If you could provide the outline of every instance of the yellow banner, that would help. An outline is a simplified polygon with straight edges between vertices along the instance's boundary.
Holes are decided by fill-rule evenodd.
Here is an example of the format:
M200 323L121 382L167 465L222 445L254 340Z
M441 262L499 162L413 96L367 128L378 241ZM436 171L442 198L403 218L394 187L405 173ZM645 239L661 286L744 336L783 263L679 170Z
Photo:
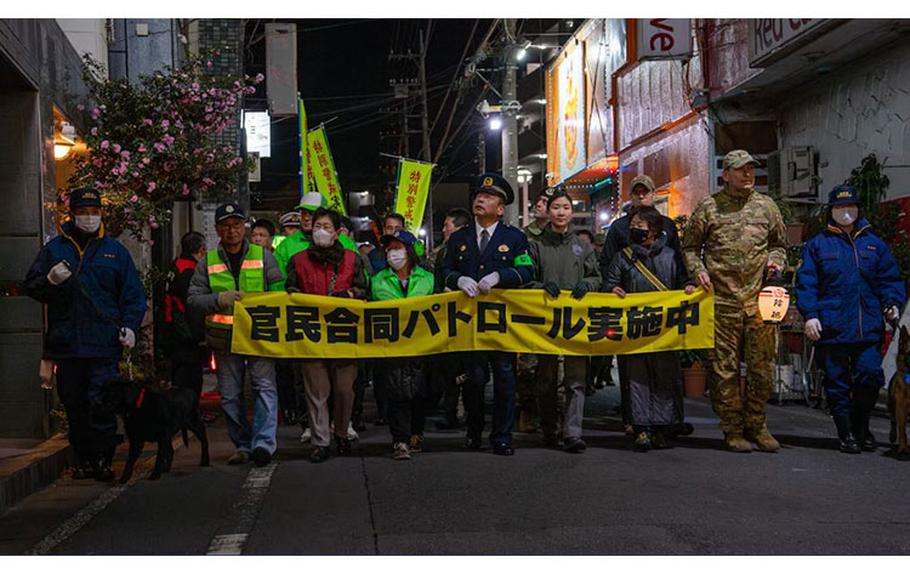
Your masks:
M328 203L328 208L335 210L343 215L347 215L343 197L325 131L324 126L308 131L307 136L308 147L312 164L313 177L318 190L326 199Z
M235 305L232 353L277 358L371 358L415 356L446 352L495 350L509 352L578 355L628 354L690 349L706 349L714 347L714 296L699 289L689 297L682 291L629 294L623 300L612 294L590 293L580 300L572 299L567 291L554 300L542 290L497 290L473 300L461 291L402 300L370 302L301 294L273 293L248 294Z
M398 178L398 187L395 204L395 211L404 217L406 228L416 235L423 221L432 172L433 164L402 159L399 161Z

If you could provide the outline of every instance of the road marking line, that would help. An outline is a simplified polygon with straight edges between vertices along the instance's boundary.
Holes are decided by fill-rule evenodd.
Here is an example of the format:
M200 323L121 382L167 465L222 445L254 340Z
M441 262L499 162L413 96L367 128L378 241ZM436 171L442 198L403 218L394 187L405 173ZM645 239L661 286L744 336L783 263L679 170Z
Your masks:
M241 555L251 532L256 523L258 516L270 487L272 477L278 464L274 462L264 468L251 468L241 489L240 495L234 506L227 522L223 523L216 532L209 545L206 555Z
M127 484L119 484L111 487L75 513L72 517L64 521L34 546L26 551L26 555L46 555L63 542L70 538L96 516L104 510L130 487L148 476L153 467L154 462L157 458L157 453L138 463L134 471L134 475ZM178 436L172 446L175 451L184 446Z

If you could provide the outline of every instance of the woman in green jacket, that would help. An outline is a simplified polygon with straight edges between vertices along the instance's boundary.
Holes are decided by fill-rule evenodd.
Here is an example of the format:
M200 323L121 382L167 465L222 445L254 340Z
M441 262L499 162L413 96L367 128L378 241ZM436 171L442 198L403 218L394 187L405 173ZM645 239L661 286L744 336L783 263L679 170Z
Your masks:
M399 460L410 459L411 454L420 452L422 448L425 413L424 409L425 379L422 358L385 358L374 372L384 374L389 396L388 421L393 440L393 458ZM381 242L384 248L388 267L375 274L371 282L371 301L392 300L432 295L434 290L434 275L420 267L414 247L417 240L410 232L400 230L393 235L383 235Z

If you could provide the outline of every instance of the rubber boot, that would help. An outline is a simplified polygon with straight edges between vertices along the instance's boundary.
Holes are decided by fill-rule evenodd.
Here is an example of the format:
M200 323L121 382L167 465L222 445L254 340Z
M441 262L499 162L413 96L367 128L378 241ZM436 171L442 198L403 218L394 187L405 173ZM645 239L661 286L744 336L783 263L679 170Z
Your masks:
M833 419L838 432L839 444L839 449L842 453L855 454L861 453L860 447L852 432L850 416L835 416Z

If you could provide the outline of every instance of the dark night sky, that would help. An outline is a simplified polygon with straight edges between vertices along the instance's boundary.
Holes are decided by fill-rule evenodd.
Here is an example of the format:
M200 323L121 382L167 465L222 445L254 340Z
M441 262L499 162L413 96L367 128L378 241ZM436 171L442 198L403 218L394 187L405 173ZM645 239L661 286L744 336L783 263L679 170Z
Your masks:
M427 20L387 20L298 20L298 87L304 98L310 128L337 115L327 129L342 187L345 191L364 190L379 191L395 176L394 160L378 156L380 150L396 154L398 137L392 136L380 141L380 132L398 131L401 119L400 107L395 107L389 80L393 78L417 77L416 65L404 62L389 62L389 52L419 51L418 29L426 30ZM461 62L461 55L475 22L469 19L434 20L426 59L431 123L456 68ZM262 205L289 207L296 201L297 158L296 120L285 120L272 126L272 158L263 161ZM265 41L257 41L246 53L247 73L254 74L265 69ZM469 140L449 162L449 172L463 166L459 173L474 173L470 165L476 147ZM454 124L458 124L480 91L478 82L470 86ZM491 24L491 20L480 20L467 55L472 54ZM434 134L433 145L434 153L453 101L451 95ZM254 39L262 33L265 20L249 22L247 34ZM420 147L420 135L411 137L411 156L416 157ZM265 100L247 102L247 107L265 108ZM412 119L411 129L420 129L420 119ZM461 138L455 140L451 149L458 147ZM392 114L382 114L379 109L389 109ZM388 172L379 171L381 166L390 167Z

